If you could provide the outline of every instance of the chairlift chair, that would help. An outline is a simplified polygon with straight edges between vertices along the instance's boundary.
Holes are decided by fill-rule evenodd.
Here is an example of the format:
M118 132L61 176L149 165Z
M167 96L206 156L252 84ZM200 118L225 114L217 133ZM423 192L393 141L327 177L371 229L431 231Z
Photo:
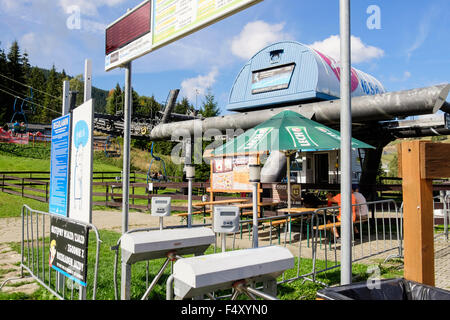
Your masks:
M111 139L111 135L108 135L106 140L105 143L105 148L104 150L106 157L110 157L115 158L120 157L120 147L117 142L113 142ZM112 151L111 149L112 146Z
M154 155L154 142L152 142L150 153L151 157L151 159L149 167L147 174L147 186L149 183L156 182L168 182L166 169L164 160L161 158ZM163 176L161 180L159 179L155 179L152 175L151 169L154 161L158 161L161 162L163 169ZM163 190L166 188L159 188Z
M22 102L20 106L20 110L17 110L18 105L18 101L19 97L15 97L14 103L13 106L13 115L11 119L11 121L13 128L13 132L21 134L25 134L28 130L28 121L26 115L28 113L34 113L33 105L29 102L33 102L33 91L31 87L30 89L30 94L28 98L22 99ZM15 123L15 121L19 121L17 119L18 116L22 116L23 121L25 125L24 129L23 127L16 128ZM30 110L26 110L26 106L30 106ZM15 131L18 130L18 132Z

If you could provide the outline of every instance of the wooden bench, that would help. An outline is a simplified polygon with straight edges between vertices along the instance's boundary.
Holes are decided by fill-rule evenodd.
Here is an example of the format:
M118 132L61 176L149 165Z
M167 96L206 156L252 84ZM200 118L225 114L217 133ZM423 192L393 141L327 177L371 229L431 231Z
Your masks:
M337 222L329 223L317 226L314 226L313 229L316 230L320 231L320 246L321 248L322 236L321 231L326 230L330 230L337 227L341 227L341 221L335 221ZM360 223L369 221L368 220L368 218L363 218L365 219L359 220L354 222L353 225L356 226ZM328 234L329 238L330 250L331 248L331 234Z
M203 214L204 218L204 223L206 223L205 216L205 214L209 214L212 213L212 210L202 210L200 211L196 211L192 212L192 215L198 215ZM189 214L188 212L182 212L184 213L179 213L172 215L174 216L181 217L181 221L182 223L185 218L187 222L187 216L188 218Z
M325 224L323 225L313 227L315 228L313 229L318 230L320 231L332 229L334 227L340 227L342 222L338 221L337 222ZM363 222L367 222L368 220L368 218L364 218L366 219L358 220L353 223L356 227L358 223Z
M283 219L279 219L272 221L264 222L263 224L263 228L268 227L275 228L278 238L278 244L280 244L281 227L287 223L291 223L299 219L301 217L298 217L294 218L290 218L292 219L287 218ZM290 235L289 236L290 242L291 240L291 232L289 228Z
M320 231L332 229L334 227L339 227L341 226L341 222L339 220L338 222L325 224L324 225L316 226L312 229L317 230L319 230Z

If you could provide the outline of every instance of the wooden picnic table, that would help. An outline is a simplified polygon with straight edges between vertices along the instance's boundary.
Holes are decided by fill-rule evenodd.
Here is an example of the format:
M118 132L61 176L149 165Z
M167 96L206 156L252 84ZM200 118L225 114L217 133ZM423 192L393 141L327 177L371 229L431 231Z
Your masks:
M209 205L219 205L241 203L247 202L249 200L247 199L231 199L229 200L223 200L213 201L201 202L193 204L194 207L205 207Z
M295 207L293 208L285 208L277 210L277 212L282 213L286 215L291 214L301 213L306 215L307 216L313 214L318 208L303 208ZM290 237L290 242L291 240L291 223L293 220L297 220L299 218L291 218L288 224L289 231ZM306 230L307 232L307 245L309 248L309 223ZM279 225L284 223L282 222L288 222L287 219L285 220L280 220L275 224Z
M265 202L261 203L258 203L258 208L262 208L263 210L261 210L261 217L265 216L263 214L263 213L265 207L273 207L279 205L279 202ZM253 208L253 204L251 203L245 203L236 205L240 210L242 217L244 209L248 209Z
M313 212L319 208L317 208L285 208L277 210L278 212L287 214L292 213L304 213Z

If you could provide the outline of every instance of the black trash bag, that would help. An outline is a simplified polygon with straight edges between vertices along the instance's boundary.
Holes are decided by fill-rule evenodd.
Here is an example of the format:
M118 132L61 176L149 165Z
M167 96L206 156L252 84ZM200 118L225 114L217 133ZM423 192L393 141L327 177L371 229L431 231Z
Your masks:
M445 290L403 279L389 279L380 281L379 287L371 287L368 285L373 283L364 282L329 288L318 291L317 296L322 299L329 300L450 300L450 291Z

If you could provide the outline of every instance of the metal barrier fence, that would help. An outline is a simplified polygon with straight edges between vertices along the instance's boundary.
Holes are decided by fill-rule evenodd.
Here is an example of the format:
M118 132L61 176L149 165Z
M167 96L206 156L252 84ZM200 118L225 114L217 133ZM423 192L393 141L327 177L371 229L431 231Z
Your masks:
M449 238L448 223L450 219L450 193L445 194L441 193L440 195L433 198L434 199L433 207L434 211L434 224L438 229L441 224L442 218L443 220L443 232L435 232L435 239L440 237L444 237L448 241ZM436 208L438 203L443 208ZM439 200L436 203L434 200ZM440 221L437 224L436 221Z
M258 221L260 226L258 234L259 246L276 244L288 247L295 256L296 262L294 269L288 270L284 273L278 283L282 284L299 280L316 282L328 286L317 278L318 274L340 267L340 245L335 232L339 232L340 223L337 218L340 207L330 207L317 209L306 212L259 218ZM67 221L70 219L34 210L25 205L22 210L22 230L21 257L22 278L25 271L45 288L59 299L85 299L90 296L95 301L97 294L97 279L100 245L101 241L96 227L91 224L76 223L87 227L96 233L96 246L95 259L91 251L89 262L90 276L87 289L90 292L83 292L83 289L76 290L77 284L72 280L62 276L57 272L49 267L48 262L50 224L49 220L53 217ZM367 215L354 222L352 250L353 263L382 254L394 251L393 257L402 257L402 231L403 223L401 214L394 200L384 200L353 206L360 212L364 212L367 206ZM232 239L232 250L251 247L252 227L253 220L241 220L241 232L227 237ZM120 238L116 247L110 248L116 251L113 274L114 292L115 298L118 299L117 284L117 262L120 244ZM156 230L161 228L148 228L128 231L133 232ZM214 252L218 252L219 235L217 235L214 247ZM146 288L149 288L148 280L150 277L147 262ZM194 221L194 227L207 226L199 221ZM181 228L186 226L160 226L166 228ZM94 246L93 240L90 246Z
M279 284L294 281L300 279L316 282L327 286L316 278L317 274L340 267L340 243L338 238L340 223L338 217L340 206L310 210L306 212L289 214L257 219L260 226L258 234L258 242L260 246L273 245L275 240L278 245L288 246L296 256L296 270L291 270L289 278L284 274ZM352 261L356 262L393 251L398 251L387 258L401 257L403 242L403 224L402 217L394 200L382 200L352 206L357 213L367 209L367 214L353 224ZM241 220L241 232L232 236L233 240L232 250L236 249L236 236L243 240L243 235L248 229L248 237L251 241L253 220Z
M64 300L86 300L88 292L92 297L92 301L96 299L97 289L98 267L100 244L101 242L97 228L91 224L71 220L62 216L52 214L32 209L25 204L22 208L22 229L21 252L21 278L31 277L59 299ZM50 242L49 238L51 225L49 219L54 218L74 223L87 228L88 231L93 230L96 236L96 245L95 260L93 264L91 260L87 269L94 268L92 281L89 281L87 287L81 287L78 283L49 267L49 254ZM25 275L25 270L29 275Z

